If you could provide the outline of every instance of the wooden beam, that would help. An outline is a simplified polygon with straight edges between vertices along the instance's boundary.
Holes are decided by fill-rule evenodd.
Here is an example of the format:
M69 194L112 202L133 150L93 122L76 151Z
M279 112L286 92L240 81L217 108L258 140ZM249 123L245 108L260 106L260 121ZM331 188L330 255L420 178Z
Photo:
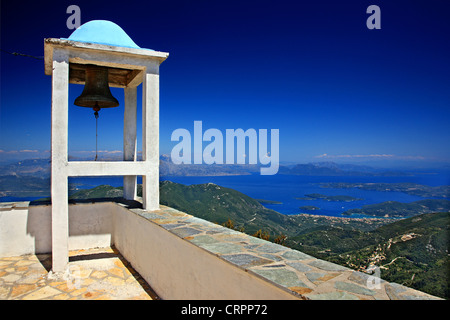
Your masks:
M127 87L135 87L139 85L142 81L142 70L135 70L115 68L108 68L109 72L109 85L112 87L126 88ZM85 83L85 64L70 63L69 68L69 83L84 85Z

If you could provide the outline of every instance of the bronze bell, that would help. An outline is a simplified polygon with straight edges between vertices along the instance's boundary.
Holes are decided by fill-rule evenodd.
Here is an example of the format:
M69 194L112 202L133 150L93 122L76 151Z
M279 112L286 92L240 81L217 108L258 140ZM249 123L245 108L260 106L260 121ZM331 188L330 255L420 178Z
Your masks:
M93 108L96 112L100 110L100 108L106 108L117 107L119 104L118 100L112 96L108 83L108 68L100 66L92 65L86 65L85 74L85 86L82 93L79 97L75 99L74 104L78 106L84 107L88 107Z

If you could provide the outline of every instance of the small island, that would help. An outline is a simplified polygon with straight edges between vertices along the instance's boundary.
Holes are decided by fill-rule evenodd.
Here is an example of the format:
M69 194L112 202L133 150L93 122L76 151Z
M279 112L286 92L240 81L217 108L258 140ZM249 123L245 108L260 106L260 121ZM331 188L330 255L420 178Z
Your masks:
M302 206L298 208L301 210L310 211L320 210L321 209L315 206Z
M430 186L413 183L321 183L321 188L338 188L343 189L358 188L364 190L374 191L393 192L403 192L412 195L424 197L449 198L450 192L450 185L434 186Z
M330 196L317 193L313 193L311 194L306 194L305 197L299 198L295 198L298 200L324 200L328 201L345 202L359 201L363 199L345 195L342 195Z

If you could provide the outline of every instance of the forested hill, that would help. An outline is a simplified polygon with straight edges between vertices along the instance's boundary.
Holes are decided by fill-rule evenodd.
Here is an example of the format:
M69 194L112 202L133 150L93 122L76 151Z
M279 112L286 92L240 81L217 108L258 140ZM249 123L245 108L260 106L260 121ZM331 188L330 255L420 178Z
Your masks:
M450 270L449 253L450 212L424 214L399 221L379 228L367 236L373 238L371 246L365 247L355 251L344 258L351 265L351 261L359 258L361 262L370 259L381 267L382 277L392 282L400 283L441 297L450 298L449 285L450 279L449 274Z

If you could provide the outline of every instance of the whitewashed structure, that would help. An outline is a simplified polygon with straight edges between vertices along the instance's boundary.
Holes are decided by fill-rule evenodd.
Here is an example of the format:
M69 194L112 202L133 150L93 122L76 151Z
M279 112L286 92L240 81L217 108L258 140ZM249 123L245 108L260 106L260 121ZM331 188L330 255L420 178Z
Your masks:
M147 210L159 210L159 66L168 57L168 53L139 48L118 25L108 21L94 20L79 27L68 39L48 38L44 40L45 56L45 75L52 75L51 142L51 190L52 212L52 272L63 272L68 265L68 239L69 235L68 202L68 176L124 176L124 198L133 200L136 196L136 183L138 174L143 177L143 207ZM69 83L84 85L86 64L109 67L109 86L124 88L124 134L123 145L124 161L107 162L103 161L68 161L68 108L73 102L69 100ZM137 87L142 83L142 161L136 160L137 94Z

